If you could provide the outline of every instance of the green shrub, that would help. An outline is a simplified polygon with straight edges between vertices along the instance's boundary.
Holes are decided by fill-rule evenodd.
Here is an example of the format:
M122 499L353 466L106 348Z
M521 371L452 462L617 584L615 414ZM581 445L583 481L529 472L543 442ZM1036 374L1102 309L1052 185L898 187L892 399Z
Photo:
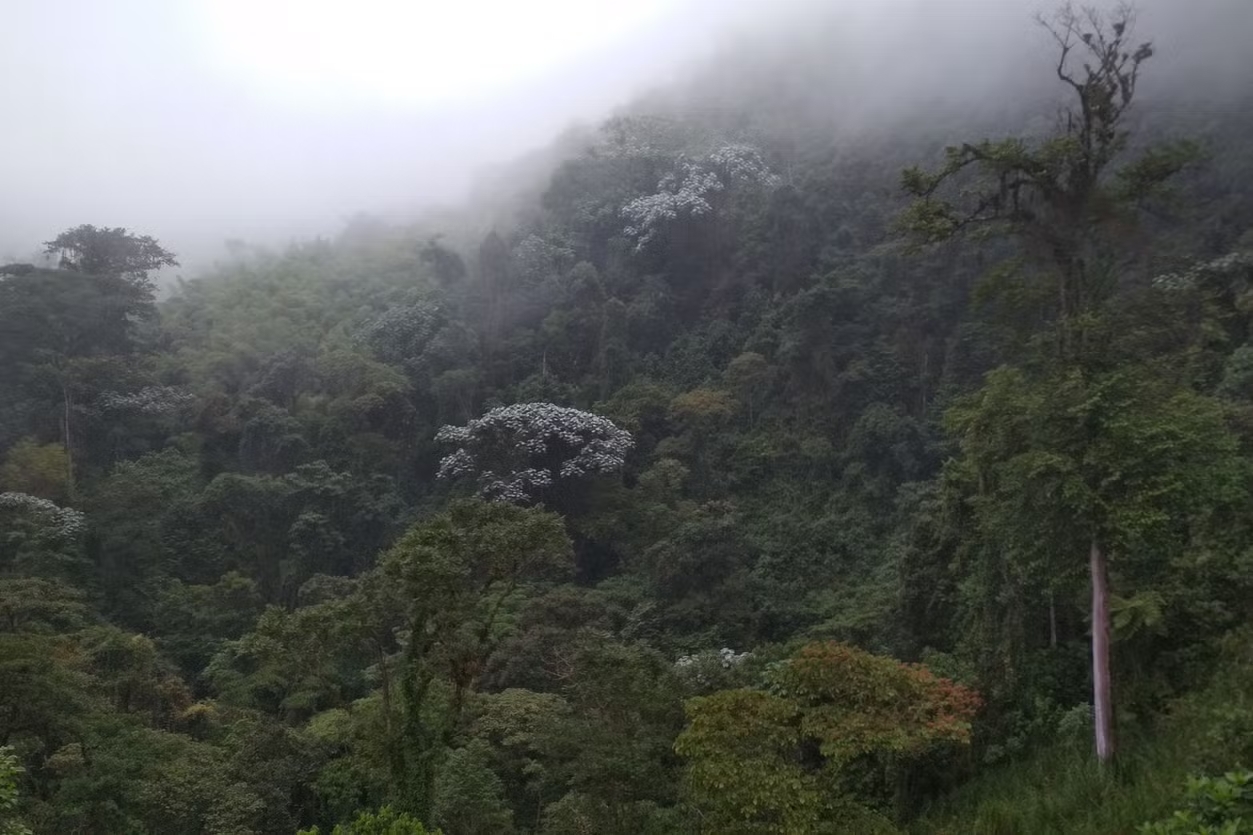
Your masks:
M1177 811L1168 819L1140 826L1137 831L1145 835L1231 835L1253 832L1253 771L1228 772L1220 777L1190 777L1187 782L1185 808Z

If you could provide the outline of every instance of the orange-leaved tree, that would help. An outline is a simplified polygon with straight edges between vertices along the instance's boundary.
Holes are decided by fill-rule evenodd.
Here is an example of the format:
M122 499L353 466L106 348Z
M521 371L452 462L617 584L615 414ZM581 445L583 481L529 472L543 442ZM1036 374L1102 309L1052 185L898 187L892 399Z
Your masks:
M854 761L906 762L945 745L968 745L972 720L981 703L976 691L935 675L923 666L903 663L835 642L811 643L769 672L764 689L730 689L688 701L688 725L676 743L676 751L688 761L686 790L704 831L753 835L891 830L887 819L844 787L844 778Z

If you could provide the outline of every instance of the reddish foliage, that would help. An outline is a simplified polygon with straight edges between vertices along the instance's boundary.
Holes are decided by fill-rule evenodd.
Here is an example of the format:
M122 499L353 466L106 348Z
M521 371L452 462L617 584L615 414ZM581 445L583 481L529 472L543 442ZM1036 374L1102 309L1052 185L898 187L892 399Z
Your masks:
M915 754L938 742L969 743L971 722L982 702L975 690L939 677L921 665L902 663L835 642L809 644L775 674L775 684L781 694L797 702L805 714L807 730L820 740L825 754L838 759L882 749Z

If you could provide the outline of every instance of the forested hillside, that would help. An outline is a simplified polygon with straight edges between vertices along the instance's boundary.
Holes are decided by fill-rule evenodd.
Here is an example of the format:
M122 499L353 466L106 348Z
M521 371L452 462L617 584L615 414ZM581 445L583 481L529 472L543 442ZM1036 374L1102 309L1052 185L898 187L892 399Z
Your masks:
M1045 58L1012 104L954 103L869 124L813 102L848 95L823 59L822 27L786 51L770 44L751 62L723 56L695 78L642 99L521 174L528 184L445 220L400 225L362 215L337 236L274 252L248 246L157 300L155 275L177 257L140 231L81 225L50 240L47 263L0 266L0 833L603 835L887 833L1121 833L1233 832L1252 823L1253 692L1253 96L1196 95L1182 79L1156 78L1157 55L1126 16L1066 10L1020 32Z

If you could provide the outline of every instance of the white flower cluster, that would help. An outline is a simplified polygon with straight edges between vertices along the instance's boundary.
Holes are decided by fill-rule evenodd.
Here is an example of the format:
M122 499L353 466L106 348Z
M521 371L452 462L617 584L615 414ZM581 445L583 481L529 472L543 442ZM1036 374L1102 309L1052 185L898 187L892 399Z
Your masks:
M609 159L626 160L653 159L659 155L659 148L647 138L635 135L618 137L614 142L603 142L594 150L598 156Z
M651 242L663 226L680 218L706 215L713 211L712 196L733 184L748 183L772 189L780 180L772 173L757 149L747 145L733 144L722 146L709 155L703 164L681 159L678 163L679 171L665 175L660 181L656 193L635 198L623 206L621 213L628 223L623 233L636 240L636 250L642 250Z
M1230 276L1240 271L1253 270L1253 253L1245 252L1234 252L1209 262L1195 264L1183 272L1166 274L1155 277L1152 282L1156 287L1166 290L1181 290L1194 288L1205 275Z
M529 468L503 476L491 471L482 473L478 478L480 493L486 499L516 504L525 504L533 500L534 496L554 482L548 470Z
M85 531L85 516L80 512L67 508L63 508L50 501L27 494L14 492L0 493L0 512L12 512L36 518L45 525L47 532L60 539L74 539Z
M719 169L730 182L756 184L772 189L780 184L781 178L770 170L759 150L753 146L745 144L728 144L717 149L709 157L710 162Z
M530 234L514 248L513 257L521 276L530 283L536 283L558 273L567 265L573 262L576 254L573 249L563 245L552 243L535 234Z
M392 308L366 322L356 336L356 341L373 349L382 361L399 363L416 358L422 352L442 323L439 307L428 304L419 303Z
M155 416L172 414L196 400L194 395L175 387L154 387L144 388L137 392L126 394L115 392L106 392L98 398L97 405L105 411L127 412Z
M680 657L675 663L675 668L679 674L690 679L698 684L705 685L710 683L710 674L717 669L728 670L739 665L750 656L749 652L736 653L733 649L724 648L716 652L705 652Z
M749 656L749 652L737 653L732 649L724 647L715 654L712 654L723 669L728 669L741 663ZM676 661L676 666L682 668L692 666L701 662L709 660L711 653L702 653L683 656Z
M704 215L714 210L709 198L713 193L723 190L724 185L715 172L705 170L695 164L685 161L680 164L684 172L682 180L675 174L667 174L659 183L657 193L640 197L628 202L622 209L622 215L631 223L623 231L629 236L637 239L637 248L642 248L650 242L663 224L685 216L691 217Z
M613 118L603 125L599 139L594 148L594 153L601 158L624 160L651 160L666 156L666 148L672 148L682 141L682 133L675 122L666 118L633 116Z
M634 442L630 434L606 418L584 411L548 403L528 403L496 408L464 426L444 426L436 435L436 442L458 446L456 450L441 461L438 478L448 479L471 475L477 477L482 495L495 500L524 503L558 479L568 479L615 472L621 469Z

